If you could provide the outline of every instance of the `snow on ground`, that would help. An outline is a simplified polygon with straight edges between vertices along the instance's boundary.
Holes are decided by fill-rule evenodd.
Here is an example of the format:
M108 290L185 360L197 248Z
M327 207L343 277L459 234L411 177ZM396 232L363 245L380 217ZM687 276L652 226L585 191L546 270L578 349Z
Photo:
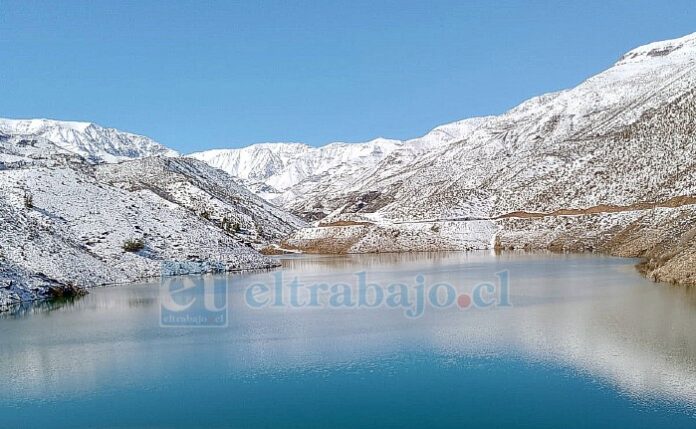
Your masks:
M412 222L399 224L389 223L371 223L310 228L301 229L281 243L281 247L312 253L369 253L423 251L445 251L483 249L490 247L498 228L493 221L437 221L435 222Z
M159 158L151 158L110 165L91 165L75 157L51 159L48 163L35 163L27 167L0 170L0 220L3 226L3 237L0 243L0 307L16 301L45 297L51 284L72 285L86 287L103 284L129 282L148 277L191 272L162 273L162 263L166 261L198 262L194 265L199 272L268 268L278 264L255 251L253 245L261 246L305 224L300 220L283 212L238 186L232 187L233 180L223 173L195 160ZM129 240L142 240L143 249L126 252L123 245Z
M634 234L643 246L633 246L630 253L614 245L601 247L610 252L639 257L657 252L664 261L655 264L655 278L689 283L690 272L682 262L670 272L658 270L670 261L689 261L696 253L687 243L666 253L660 250L653 233L672 225L670 239L679 245L695 225L692 217L673 222L672 217L690 208L696 187L696 33L679 39L649 45L629 52L611 68L569 90L536 97L499 116L474 119L444 126L455 139L445 140L412 157L400 157L398 150L351 178L329 174L316 183L303 181L285 192L293 198L281 201L286 209L318 221L315 230L302 229L284 241L295 248L327 251L339 240L337 248L344 252L428 250L434 242L443 249L466 248L477 242L489 249L499 238L516 248L599 249L604 241ZM418 238L401 240L409 245L395 245L394 236L414 234L412 224L436 224L449 221L471 226L490 221L502 229L488 242L477 230L468 232L473 240L461 242L456 232L418 230ZM587 209L586 216L559 216L512 221L497 218L517 212L548 213ZM584 226L553 240L565 222L579 219ZM641 208L653 204L671 207ZM373 221L374 225L349 225ZM623 214L611 213L621 206Z
M334 143L320 148L295 143L254 145L247 148L201 152L186 158L172 158L176 153L147 138L92 124L43 120L0 120L0 215L4 236L0 244L0 305L43 296L52 285L74 283L80 286L129 281L159 274L162 260L221 261L225 269L261 268L275 264L255 251L300 229L281 243L282 247L329 253L476 249L496 247L600 250L627 256L646 256L645 272L653 278L690 283L696 276L694 196L696 187L696 33L683 38L647 45L626 53L613 67L568 90L535 97L501 115L469 119L437 127L423 137L406 141L379 139L359 144ZM123 251L125 240L143 240L144 248L136 252ZM314 229L282 208L315 222ZM572 217L562 213L579 209L585 211ZM214 265L200 264L203 271L216 269ZM245 187L270 200L264 201Z
M178 156L176 152L146 137L109 128L105 128L93 123L49 120L45 119L0 119L0 142L3 135L16 142L49 142L66 152L79 155L92 162L115 162L139 157L154 156Z

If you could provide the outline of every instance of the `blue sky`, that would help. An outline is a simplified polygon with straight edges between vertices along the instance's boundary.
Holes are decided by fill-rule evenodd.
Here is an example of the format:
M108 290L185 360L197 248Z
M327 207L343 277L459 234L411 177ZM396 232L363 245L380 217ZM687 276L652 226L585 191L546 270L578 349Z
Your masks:
M500 113L534 95L569 87L610 66L626 51L641 44L696 32L696 1L539 1L318 1L88 1L41 2L0 0L0 116L14 118L47 118L89 121L147 135L184 153L214 147L237 147L264 141L302 141L316 146L333 141L364 141L375 137L408 138L420 136L435 126L472 116Z

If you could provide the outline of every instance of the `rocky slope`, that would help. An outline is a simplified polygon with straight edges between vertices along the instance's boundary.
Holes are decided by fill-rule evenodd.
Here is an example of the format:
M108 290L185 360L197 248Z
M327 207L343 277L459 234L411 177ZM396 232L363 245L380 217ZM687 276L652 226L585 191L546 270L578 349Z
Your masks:
M562 250L600 250L627 256L646 257L645 273L658 280L693 283L696 277L693 240L696 181L695 159L696 145L696 34L679 39L651 44L628 52L612 67L572 89L531 99L503 115L460 122L466 128L455 141L434 145L425 153L403 162L388 157L363 173L359 182L329 194L305 190L304 196L286 203L286 208L314 217L319 206L327 215L312 228L299 231L284 243L287 247L308 251L363 252L505 247L510 248L552 248Z
M105 128L93 123L61 121L42 119L19 120L11 119L0 119L0 142L11 143L19 145L53 145L55 150L65 153L70 153L78 155L93 163L104 162L116 162L129 159L151 156L178 156L176 152L146 137L109 128ZM0 161L4 160L0 152ZM7 151L13 151L6 146Z
M433 149L446 143L460 140L479 120L469 120L438 127L423 137L407 141L392 140L380 138L364 143L334 143L317 148L298 143L267 143L254 145L240 149L225 149L200 152L190 155L243 180L245 186L277 205L282 206L308 219L320 219L328 214L332 208L324 207L323 202L332 196L359 189L378 169L386 166L390 169L404 165Z
M536 97L501 115L468 119L439 127L422 137L406 141L379 139L359 144L335 143L319 148L293 143L255 145L248 148L199 152L184 159L150 139L91 124L40 120L0 120L0 217L8 232L0 244L0 305L47 295L53 288L73 282L82 285L122 282L159 274L162 260L201 261L200 270L256 268L274 264L253 250L279 240L286 249L330 253L481 249L549 249L563 251L598 251L645 258L640 269L655 280L696 284L696 165L696 39L696 34L643 46L624 55L614 66L571 89ZM123 242L140 239L144 247L136 252L124 251ZM315 222L312 228L276 206Z
M11 152L22 161L6 162L0 169L0 222L3 226L3 237L0 241L0 309L7 309L19 302L44 298L69 286L86 287L103 284L129 282L152 276L273 267L277 262L260 255L256 250L306 224L276 208L237 184L230 176L199 161L181 158L146 158L114 164L93 164L76 155L66 154L46 141L25 146L6 141L0 144L0 154ZM183 263L178 269L171 261ZM127 242L138 244L129 249Z

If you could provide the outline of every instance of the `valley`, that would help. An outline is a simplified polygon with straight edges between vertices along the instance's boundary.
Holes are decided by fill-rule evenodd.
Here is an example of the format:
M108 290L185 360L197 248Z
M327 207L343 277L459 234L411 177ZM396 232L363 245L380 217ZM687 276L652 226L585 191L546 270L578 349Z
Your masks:
M0 251L0 308L44 297L54 288L120 283L160 275L162 261L198 262L198 273L268 268L278 263L258 252L368 253L477 250L549 250L565 252L597 252L644 259L639 269L654 281L694 285L696 277L696 33L679 39L653 43L630 51L608 69L568 90L537 96L500 115L466 119L434 128L422 137L404 141L380 138L364 143L332 143L318 148L299 143L263 143L239 149L220 149L182 155L146 137L88 123L45 120L0 120L0 216L4 228ZM126 250L125 242L141 243L132 251Z

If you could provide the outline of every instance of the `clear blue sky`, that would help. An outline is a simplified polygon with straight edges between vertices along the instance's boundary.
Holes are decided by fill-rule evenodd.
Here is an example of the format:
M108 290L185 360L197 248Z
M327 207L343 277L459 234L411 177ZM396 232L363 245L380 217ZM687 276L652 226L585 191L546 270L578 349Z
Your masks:
M437 125L472 116L500 113L531 96L569 87L610 66L622 53L638 45L696 32L696 1L578 1L574 3L555 1L328 1L92 1L0 1L0 116L14 118L48 118L89 121L149 136L184 153L214 147L236 147L263 141L300 141L315 145L336 141L363 141L379 136L398 138L417 137Z

